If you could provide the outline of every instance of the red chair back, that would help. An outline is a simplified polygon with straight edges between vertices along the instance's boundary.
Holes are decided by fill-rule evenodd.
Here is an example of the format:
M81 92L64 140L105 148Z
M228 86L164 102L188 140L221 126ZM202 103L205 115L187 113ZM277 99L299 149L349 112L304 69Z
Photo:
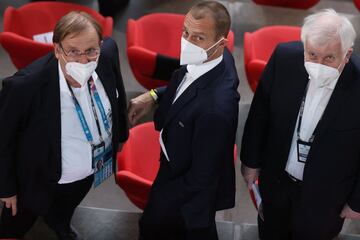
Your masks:
M84 6L76 4L60 2L36 2L27 4L17 9L10 7L6 8L4 15L4 32L0 33L0 42L4 48L9 54L12 61L19 70L38 58L48 53L53 50L52 44L33 41L34 35L52 32L58 20L70 11L82 11L86 12L95 18L103 28L103 36L111 36L112 33L113 21L111 17L104 17L94 10Z
M180 14L164 13L155 13L153 14L149 14L142 17L137 20L129 19L127 29L127 43L128 47L134 46L138 46L163 55L175 58L178 58L180 54L180 50L179 46L181 38L182 33L181 29L182 29L185 16Z
M353 0L354 3L357 9L360 11L360 0Z
M129 140L124 144L122 151L118 155L117 159L118 163L118 170L127 170L152 182L155 178L159 167L160 151L159 136L159 132L155 130L153 122L148 122L136 126L130 130Z
M34 34L39 34L48 32L53 30L58 20L69 12L72 11L83 11L91 15L103 28L103 36L111 36L113 21L111 17L103 17L101 14L94 10L85 6L71 3L59 2L45 2L35 2L26 4L17 9L11 6L6 9L4 15L4 31L12 32L27 38L32 39Z
M244 58L245 70L248 81L250 86L253 91L255 91L260 78L262 72L272 53L277 45L282 42L296 41L300 40L301 28L296 26L270 26L266 27L263 27L252 33L246 32L244 36Z

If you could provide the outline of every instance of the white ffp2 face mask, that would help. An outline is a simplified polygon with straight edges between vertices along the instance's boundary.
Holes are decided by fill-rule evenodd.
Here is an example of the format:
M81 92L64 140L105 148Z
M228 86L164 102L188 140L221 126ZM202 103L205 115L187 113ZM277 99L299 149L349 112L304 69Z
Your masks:
M197 64L201 64L207 60L208 58L207 52L225 38L222 38L206 50L188 41L184 38L182 36L181 41L181 50L180 61L180 65L192 64L197 65Z
M330 67L325 65L306 61L304 65L311 81L316 81L316 85L321 86L319 87L324 86L337 79L340 75L340 73L338 69L341 65L337 68Z
M68 62L64 59L66 63L65 66L66 73L69 75L77 82L83 87L89 79L97 67L98 63L98 59L95 61L91 61L85 64L80 63L76 62Z

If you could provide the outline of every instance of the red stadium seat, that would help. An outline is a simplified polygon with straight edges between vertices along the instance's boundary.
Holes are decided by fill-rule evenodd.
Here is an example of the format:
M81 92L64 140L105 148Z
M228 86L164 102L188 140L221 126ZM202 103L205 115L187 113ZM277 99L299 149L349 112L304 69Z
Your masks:
M317 4L320 0L253 0L256 4L273 6L286 7L290 8L307 9Z
M159 161L160 157L159 133L155 130L153 122L150 122L142 124L136 126L131 129L128 141L124 145L122 151L117 155L118 171L116 174L116 182L124 191L132 203L141 209L145 207L152 184L156 176L160 163Z
M160 166L160 155L159 132L155 130L153 122L150 122L138 125L131 129L128 141L124 145L122 151L117 156L118 170L116 174L116 182L124 191L132 203L140 209L144 209L147 203L151 187ZM234 161L236 161L236 145L234 148Z
M32 3L28 3L17 9L11 6L6 8L4 15L4 32L0 33L0 42L9 55L15 66L19 69L24 67L33 61L53 50L52 42L46 43L33 40L34 35L52 32L57 21L66 14L71 11L83 11L93 16L103 27L103 36L112 36L113 21L111 17L104 17L94 10L84 6L76 4L60 2L34 2Z
M354 3L358 10L360 11L360 0L353 0Z
M252 33L246 32L244 36L244 58L245 70L248 82L252 90L255 91L259 81L262 73L270 57L277 44L281 42L296 41L300 40L301 31L301 27L291 26L270 26L266 27L263 27Z
M179 67L180 47L181 38L184 18L184 15L168 13L155 13L143 16L137 20L129 19L127 25L127 52L129 63L137 81L143 86L148 89L150 89L165 85L170 80L172 72ZM234 45L234 35L231 31L228 36L229 42L228 47L232 52Z

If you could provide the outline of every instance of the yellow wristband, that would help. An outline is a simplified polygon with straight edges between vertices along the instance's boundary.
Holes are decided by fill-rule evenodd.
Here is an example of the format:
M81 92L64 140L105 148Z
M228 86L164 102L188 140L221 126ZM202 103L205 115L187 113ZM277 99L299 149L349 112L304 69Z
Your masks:
M158 97L154 89L151 89L149 93L150 93L151 97L156 101L157 101Z

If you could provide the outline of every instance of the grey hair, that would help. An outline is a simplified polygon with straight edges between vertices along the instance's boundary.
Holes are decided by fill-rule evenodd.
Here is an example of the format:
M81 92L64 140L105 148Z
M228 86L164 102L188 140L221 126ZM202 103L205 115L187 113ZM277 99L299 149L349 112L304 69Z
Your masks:
M332 9L324 9L314 14L310 15L304 19L304 23L301 32L301 40L305 46L306 41L319 46L326 45L338 38L340 41L343 53L347 53L345 52L353 46L356 37L356 33L352 24L345 16L342 16Z

